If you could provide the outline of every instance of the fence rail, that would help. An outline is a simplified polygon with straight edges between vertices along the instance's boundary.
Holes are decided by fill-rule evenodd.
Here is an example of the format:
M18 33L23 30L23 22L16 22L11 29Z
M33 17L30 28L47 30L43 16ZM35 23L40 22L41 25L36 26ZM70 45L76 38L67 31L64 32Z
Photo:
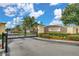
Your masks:
M13 34L9 33L11 34L6 33L2 33L2 49L6 50L5 51L6 54L8 51L8 45L9 41L12 41L7 39L13 39L26 38L30 38L28 37L32 38L30 37L36 37L38 35L32 34L33 35L29 35L23 36L25 35L19 35L12 33Z

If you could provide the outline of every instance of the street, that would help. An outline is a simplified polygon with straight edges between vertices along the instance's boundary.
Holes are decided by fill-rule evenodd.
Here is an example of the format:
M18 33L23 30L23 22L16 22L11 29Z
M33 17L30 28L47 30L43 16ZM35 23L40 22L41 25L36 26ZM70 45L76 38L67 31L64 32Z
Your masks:
M79 56L79 46L71 45L64 44L60 43L52 42L48 42L44 41L36 40L32 38L22 38L20 39L13 39L12 42L8 45L9 47L9 51L10 49L9 54L11 56Z

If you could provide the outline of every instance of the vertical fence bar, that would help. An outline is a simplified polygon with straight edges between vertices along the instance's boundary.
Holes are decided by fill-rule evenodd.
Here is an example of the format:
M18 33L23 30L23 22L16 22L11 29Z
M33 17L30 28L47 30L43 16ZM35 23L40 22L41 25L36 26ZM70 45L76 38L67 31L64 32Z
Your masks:
M4 33L2 33L2 49L4 49Z
M8 43L7 38L8 40L7 33L5 33L5 53L9 52L8 51Z

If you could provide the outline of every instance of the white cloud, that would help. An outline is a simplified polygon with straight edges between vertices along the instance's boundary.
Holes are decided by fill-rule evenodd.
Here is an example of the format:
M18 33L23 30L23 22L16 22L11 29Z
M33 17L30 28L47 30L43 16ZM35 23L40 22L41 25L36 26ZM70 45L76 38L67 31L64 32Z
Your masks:
M37 18L45 13L41 10L36 11L35 12L33 3L19 3L18 5L17 3L17 8L21 9L20 10L20 13L19 14L21 15L30 13L29 14L30 17L35 16L33 17Z
M29 14L30 17L35 16L33 17L37 18L45 13L43 12L45 11L40 10L36 12L34 11Z
M62 15L62 10L60 9L55 9L54 11L55 19L60 19Z
M24 9L24 11L30 11L28 10L32 11L35 9L33 9L34 7L32 3L18 3L17 6L18 9Z
M45 13L43 12L45 11L40 10L36 11L34 9L34 4L32 3L20 3L8 4L3 4L5 3L1 4L0 6L5 7L4 9L5 15L10 17L15 16L16 16L17 13L19 17L20 16L23 16L27 14L28 15L32 17L33 15L36 19L37 18ZM12 5L17 5L14 7L10 6Z
M11 20L13 26L15 26L21 24L22 24L22 17L15 17L17 18L13 18L12 22Z
M12 24L8 21L5 26L8 27L10 26L8 25Z
M6 27L7 28L13 28L17 25L22 23L19 22L22 22L21 17L15 17L17 18L13 18L13 20L7 22Z
M50 25L63 25L62 21L60 19L62 16L62 11L59 7L59 9L55 9L54 12L54 14L55 16L49 24Z
M20 9L19 15L23 16L24 14L28 14L34 12L34 5L31 3L19 3L18 5L17 3L17 8Z
M20 18L18 17L14 18L13 19L13 24L16 25L20 22Z
M53 21L48 24L50 25L63 25L62 21L60 20L51 20Z
M50 6L56 5L60 3L50 3Z
M16 3L11 5L11 4L2 4L1 6L4 7L4 11L6 16L8 16L8 17L12 17L17 15L17 17L13 18L13 20L7 23L7 26L6 27L10 25L11 28L15 27L15 25L19 24L19 23L21 19L20 18L23 17L24 15L26 15L26 14L29 15L31 17L34 16L35 18L37 18L44 14L44 11L41 10L35 11L35 9L34 9L34 4L33 3L18 3L17 4ZM12 5L16 5L15 7L12 7ZM4 5L4 6L3 5ZM17 15L18 14L18 15Z
M12 5L17 4L15 3L0 3L0 7L4 7L4 8L9 6Z
M18 13L18 16L24 16L22 15L30 13L34 11L34 7L32 3L11 3L13 4L9 3L2 3L1 2L0 7L4 7L4 11L6 16L11 16L9 17L14 16ZM17 5L13 7L12 6L12 5Z
M30 4L27 4L29 10L32 12L34 11L34 4L32 3L28 3Z
M44 11L40 10L36 11L34 9L34 5L33 4L29 4L28 6L30 9L29 8L30 12L29 16L31 17L34 16L36 18L37 18L44 14Z
M12 7L8 6L10 7L8 7L5 9L4 10L6 16L15 16L17 11L16 8Z
M13 26L11 21L8 21L6 24L6 28L12 28Z
M42 23L40 22L42 21L38 21L38 24Z
M0 3L0 7L5 7L9 5L10 4L5 3L4 5L4 3Z

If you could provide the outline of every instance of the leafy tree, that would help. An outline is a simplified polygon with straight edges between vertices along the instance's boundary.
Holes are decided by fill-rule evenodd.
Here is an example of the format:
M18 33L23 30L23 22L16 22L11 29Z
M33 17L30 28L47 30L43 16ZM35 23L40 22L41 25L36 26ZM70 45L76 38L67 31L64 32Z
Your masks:
M25 17L23 23L23 27L25 35L26 37L26 31L27 29L32 30L34 25L35 25L35 18L33 17Z
M32 25L32 33L36 34L37 36L38 32L38 23L36 22L35 21Z
M79 4L78 3L76 4L72 4L68 5L62 13L62 18L61 19L65 25L70 24L79 25Z

